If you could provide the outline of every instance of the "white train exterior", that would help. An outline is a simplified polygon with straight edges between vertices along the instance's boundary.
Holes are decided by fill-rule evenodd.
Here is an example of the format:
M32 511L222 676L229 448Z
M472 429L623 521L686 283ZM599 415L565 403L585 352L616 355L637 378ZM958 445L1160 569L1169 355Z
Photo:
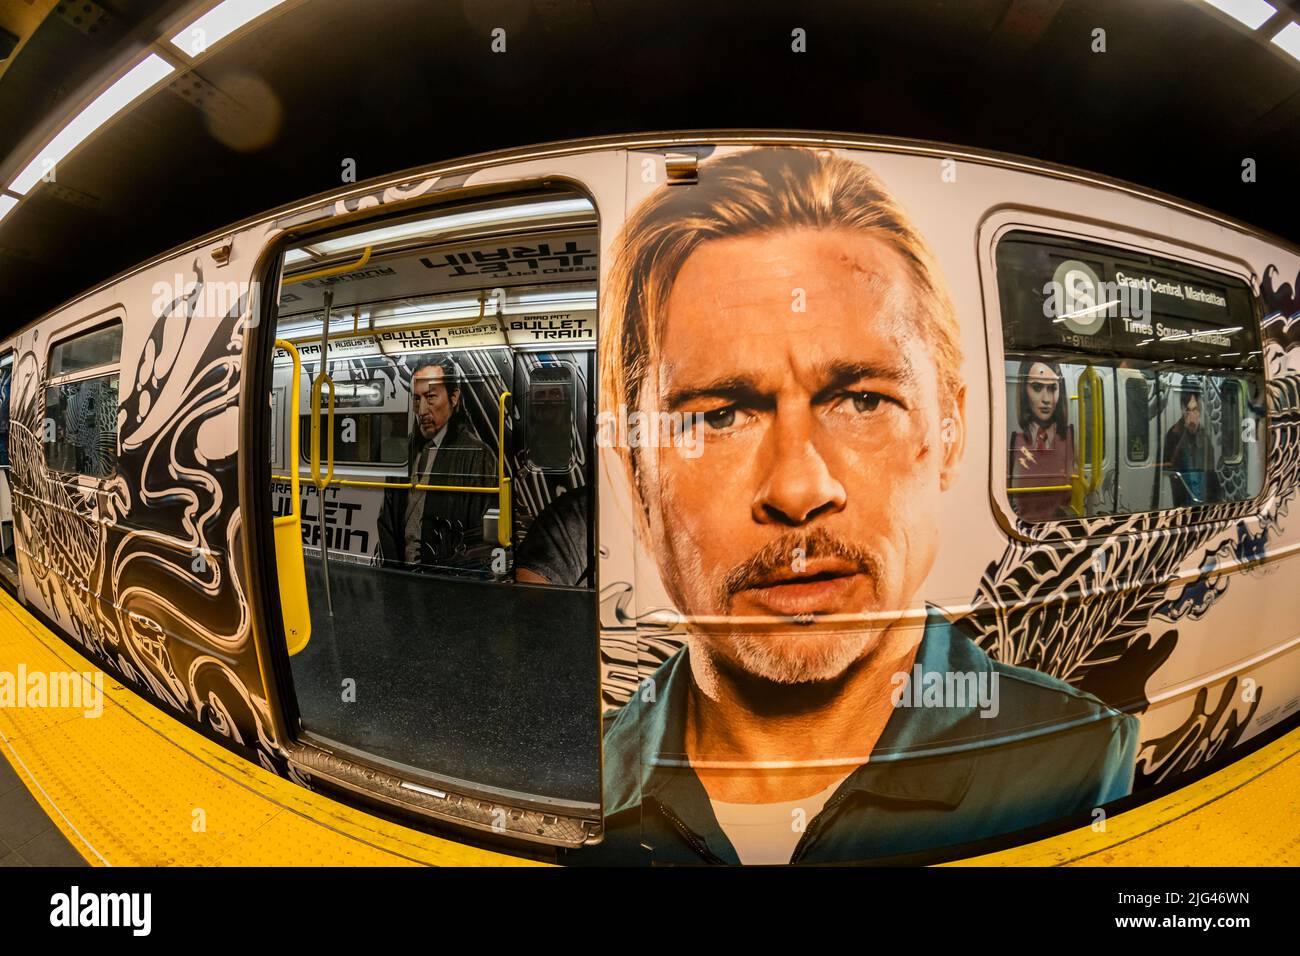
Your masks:
M437 290L484 302L481 324L429 319L411 347L412 324L339 311L329 359L354 414L408 415L411 374L379 379L368 371L422 350L510 363L544 348L582 356L588 422L575 430L585 462L564 481L595 491L592 600L598 623L576 663L600 682L590 715L610 725L704 624L678 603L622 460L620 410L596 384L614 347L604 341L607 283L628 220L660 191L697 189L717 164L755 150L797 149L865 166L923 239L949 291L959 332L965 397L964 454L937 506L938 545L931 566L902 617L942 613L992 660L1037 670L1135 721L1129 793L1176 781L1292 718L1300 707L1300 520L1292 514L1300 473L1300 250L1236 222L1136 187L1021 159L919 143L811 133L691 133L572 142L473 158L339 190L231 227L115 277L0 341L9 373L7 466L0 479L8 587L89 659L171 713L295 782L465 829L523 853L563 852L574 863L599 852L616 798L608 739L598 799L548 799L523 779L511 786L321 747L299 734L274 565L271 519L292 512L289 471L298 469L304 555L319 561L323 514L331 561L377 569L382 488L315 486L306 438L322 326L314 305L295 312L284 293L317 294L278 282L283 253L310 237L477 201L498 203L543 187L586 198L591 212L566 234L593 251L591 268L552 278L595 291L567 309L511 304L512 288L549 278L524 271L501 283L481 275ZM1018 348L1008 324L1009 242L1060 250L1052 261L1094 263L1092 279L1135 292L1136 320L1103 298L1089 299L1109 324L1104 349L1028 333ZM1042 352L1057 360L1074 443L1073 513L1031 522L1017 513L1014 447L1019 364ZM1216 495L1180 507L1174 480L1152 476L1190 375L1213 441ZM510 552L556 492L483 428L507 456L516 532L494 584L511 589ZM379 484L407 480L406 424L375 441L377 462L337 465L337 476ZM299 421L290 419L291 360L274 339L293 340L300 354ZM1060 310L1038 313L1051 334L1092 321ZM493 396L523 387L520 371L482 388L485 423ZM1159 329L1144 324L1141 302L1175 317ZM1136 349L1144 338L1173 350L1147 363ZM1003 831L1050 822L1009 813ZM445 239L464 251L483 239L482 233ZM288 452L293 428L305 439L296 463ZM598 729L586 743L598 767L602 744Z

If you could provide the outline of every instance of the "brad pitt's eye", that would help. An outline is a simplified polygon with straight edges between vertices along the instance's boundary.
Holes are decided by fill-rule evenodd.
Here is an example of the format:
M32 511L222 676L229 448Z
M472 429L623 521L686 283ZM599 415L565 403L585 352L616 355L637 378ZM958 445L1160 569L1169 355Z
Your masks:
M876 411L885 397L879 393L871 392L862 392L852 394L853 408L860 413L867 413Z
M902 400L882 392L870 390L844 390L835 395L829 402L827 410L841 416L846 416L851 420L874 421L888 413L890 405L906 411L907 406Z
M703 419L710 429L720 430L732 427L736 421L736 410L734 406L727 407L703 413Z

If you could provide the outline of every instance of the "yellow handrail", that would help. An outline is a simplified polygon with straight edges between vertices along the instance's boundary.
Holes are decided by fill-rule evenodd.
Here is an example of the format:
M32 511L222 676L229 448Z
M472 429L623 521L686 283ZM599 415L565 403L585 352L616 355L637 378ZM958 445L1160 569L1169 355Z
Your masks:
M1088 464L1088 435L1081 427L1083 441L1079 456L1076 459L1076 470L1072 477L1082 486L1084 479L1084 471ZM1083 408L1081 395L1070 395L1070 401L1077 403L1079 422L1083 425Z
M1078 417L1081 427L1081 454L1078 459L1078 470L1074 476L1071 505L1076 514L1082 515L1085 510L1085 499L1100 488L1103 475L1105 430L1104 415L1104 399L1100 377L1093 366L1089 365L1080 376L1079 382L1081 393L1086 385L1089 389L1089 414L1085 420L1083 394L1070 395L1070 400L1077 403ZM1091 468L1088 474L1085 482L1085 470Z
M310 460L311 464L311 477L319 491L333 481L334 467L334 430L333 426L335 402L335 390L332 378L324 369L324 362L322 370L313 383L311 402ZM326 383L329 387L329 402L327 424L327 473L323 480L319 472L320 458L320 430L321 394Z
M331 277L343 274L365 266L371 257L372 247L367 246L357 261L324 268L310 272L284 277L281 281L281 286L300 283L317 279Z
M505 449L504 444L506 417L506 403L511 393L503 391L499 396L498 423L498 485L501 490L498 499L498 543L503 547L510 547L512 531L511 479L505 475Z
M1035 486L1009 487L1006 489L1008 494L1071 491L1075 487L1071 484L1047 486Z

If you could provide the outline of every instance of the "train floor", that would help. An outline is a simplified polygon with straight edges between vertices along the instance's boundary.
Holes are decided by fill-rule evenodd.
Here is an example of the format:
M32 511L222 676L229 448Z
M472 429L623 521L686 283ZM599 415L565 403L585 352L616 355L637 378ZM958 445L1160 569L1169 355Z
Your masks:
M335 562L328 568L333 611L328 611L319 559L307 561L313 635L306 649L291 660L302 725L313 734L395 762L482 785L544 797L594 805L599 804L599 727L593 702L598 699L599 669L595 594L590 591L450 579Z
M63 862L57 841L38 836L53 827L84 860L96 865L530 865L530 861L471 847L381 819L280 778L182 725L126 688L106 681L102 715L88 720L81 711L50 708L0 708L0 751L13 776L0 769L0 862L15 865ZM1102 832L1088 827L954 864L990 866L1259 866L1300 864L1300 730L1295 730L1181 789L1110 817ZM0 671L90 671L91 663L38 622L7 594L0 593Z

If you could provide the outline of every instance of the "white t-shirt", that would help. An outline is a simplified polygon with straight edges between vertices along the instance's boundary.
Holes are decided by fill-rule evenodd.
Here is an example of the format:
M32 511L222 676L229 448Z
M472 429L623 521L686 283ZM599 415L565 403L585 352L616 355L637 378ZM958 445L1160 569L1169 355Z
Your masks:
M788 802L755 804L726 802L711 800L712 808L721 828L735 849L742 864L788 864L805 829L847 777L847 773L821 792L807 797Z

